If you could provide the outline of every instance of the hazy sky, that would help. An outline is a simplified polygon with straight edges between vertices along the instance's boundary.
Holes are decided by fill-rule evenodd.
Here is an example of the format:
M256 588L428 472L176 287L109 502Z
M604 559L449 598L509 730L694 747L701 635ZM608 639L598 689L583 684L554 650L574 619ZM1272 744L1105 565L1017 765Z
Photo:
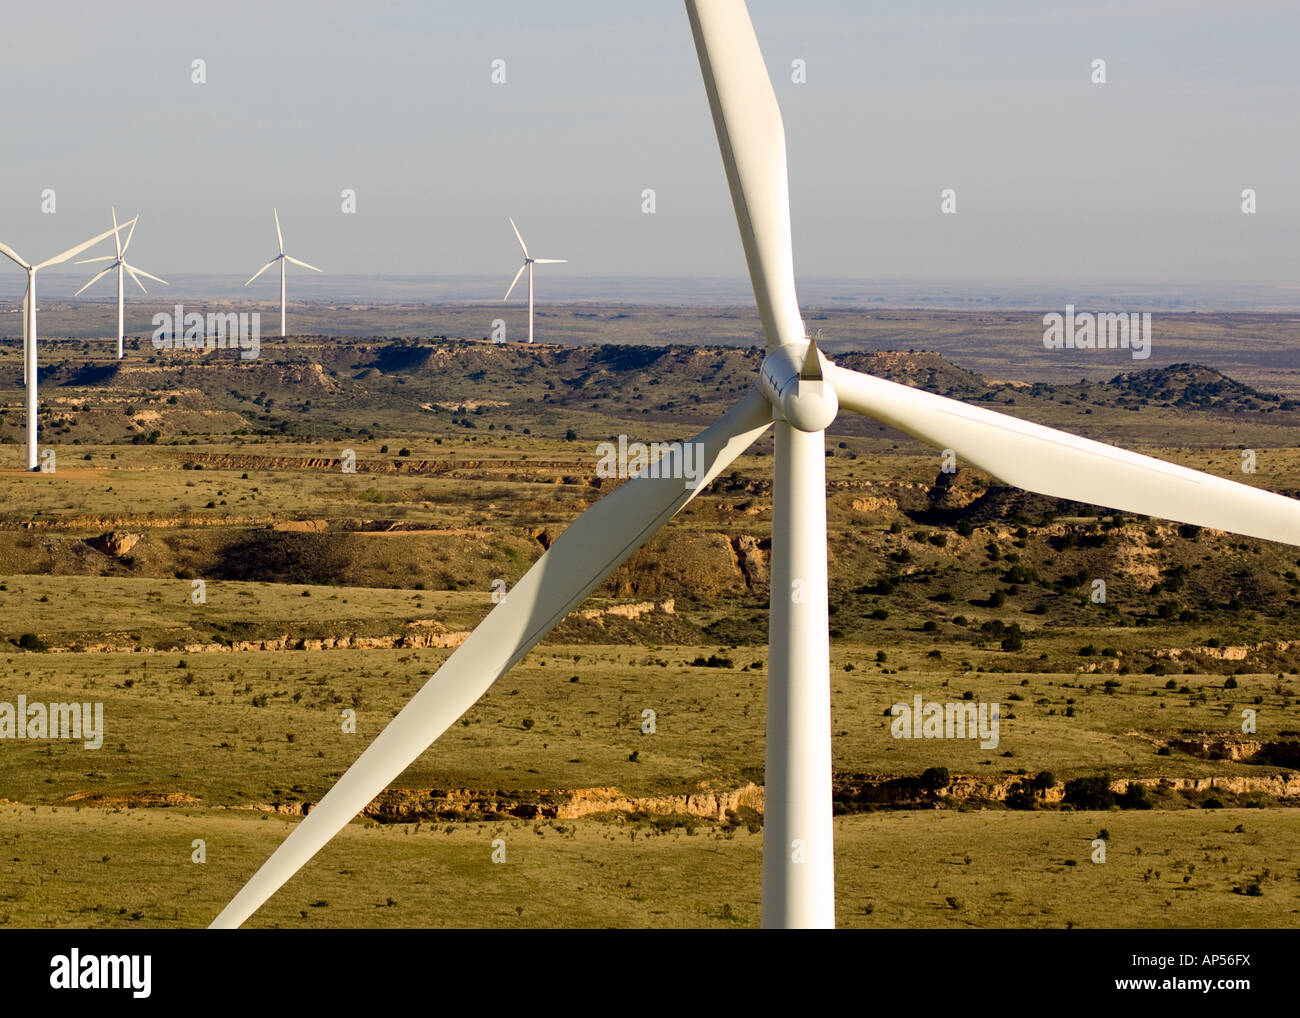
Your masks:
M685 12L680 3L589 0L442 2L243 2L189 4L164 2L6 4L0 90L5 106L0 184L0 237L29 258L44 258L106 227L109 209L143 216L131 253L151 273L251 273L276 253L271 206L279 206L289 253L337 274L424 275L499 274L503 291L520 259L506 219L515 216L534 255L569 258L557 276L742 276L744 263ZM1194 286L1197 282L1300 284L1300 5L1293 0L1062 2L998 0L914 3L751 0L750 8L783 110L790 153L796 268L800 277L1009 285L1084 281ZM958 215L940 215L940 189L957 190ZM1259 213L1242 215L1240 192L1255 187ZM342 188L357 190L357 215L340 213ZM57 214L40 214L42 189L56 189ZM1108 83L1090 83L1092 59L1106 59ZM642 188L656 189L657 214L641 213ZM490 83L492 60L506 60L507 84ZM207 84L191 83L192 60L206 60ZM792 60L806 60L807 84L791 82Z

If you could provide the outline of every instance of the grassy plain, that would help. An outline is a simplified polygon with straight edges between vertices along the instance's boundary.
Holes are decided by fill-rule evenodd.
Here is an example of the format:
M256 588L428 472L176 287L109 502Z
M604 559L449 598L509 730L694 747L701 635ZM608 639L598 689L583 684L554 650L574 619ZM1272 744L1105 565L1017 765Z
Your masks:
M271 347L252 365L136 352L118 367L78 340L51 343L42 444L58 455L54 474L20 472L22 411L13 350L0 354L0 701L102 701L107 734L98 752L69 741L4 740L0 750L0 921L12 925L203 925L489 609L494 581L512 585L577 514L618 482L596 476L597 444L623 433L635 441L684 439L742 396L759 361L754 349L615 346L586 348L310 337ZM843 414L830 433L827 458L839 920L842 925L1288 925L1297 907L1295 803L1300 795L1300 646L1294 638L1300 559L1296 549L1015 493L966 468L945 476L937 451ZM510 673L255 919L263 925L754 925L757 920L763 748L771 441L764 438ZM1006 344L1007 368L989 380L933 354L839 353L841 363L1289 494L1300 490L1299 412L1286 385L1262 391L1210 370L1113 364L1119 378L1025 383L1036 363ZM999 741L892 739L889 706L922 698L1001 704ZM1066 782L1104 776L1129 809L1086 809ZM931 317L933 335L979 335L996 348L999 322ZM1295 323L1259 315L1228 326L1283 343ZM619 337L659 338L644 322L611 319ZM1105 865L1089 860L1099 829L1112 833ZM1016 788L1049 772L1052 782L1026 801ZM508 863L491 864L492 838L506 838ZM208 862L190 862L193 838L206 841ZM1257 472L1242 473L1242 448L1254 451ZM935 788L917 782L934 768L947 772ZM1149 791L1124 800L1128 781Z

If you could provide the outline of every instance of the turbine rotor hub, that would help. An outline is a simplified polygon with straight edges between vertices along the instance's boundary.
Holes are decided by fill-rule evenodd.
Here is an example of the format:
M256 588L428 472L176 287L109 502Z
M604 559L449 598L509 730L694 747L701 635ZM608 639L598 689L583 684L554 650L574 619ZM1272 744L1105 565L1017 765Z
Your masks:
M811 433L823 431L834 421L839 409L838 397L829 377L829 364L816 348L807 342L782 345L766 356L760 369L759 390L785 419L798 430Z

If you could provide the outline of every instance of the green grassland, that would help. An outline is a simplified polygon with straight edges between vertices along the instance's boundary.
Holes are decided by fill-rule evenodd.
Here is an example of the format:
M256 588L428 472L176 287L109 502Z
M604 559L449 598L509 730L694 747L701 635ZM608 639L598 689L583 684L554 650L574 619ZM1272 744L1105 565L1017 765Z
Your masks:
M837 924L850 928L1293 927L1300 912L1299 829L1284 811L1226 810L1143 813L887 812L836 819ZM687 927L742 928L758 926L762 835L745 829L580 821L349 826L249 922L252 927ZM189 927L206 925L283 837L292 821L257 814L0 806L0 843L7 860L0 882L0 927ZM1105 863L1092 862L1098 835L1106 841ZM195 840L202 839L205 863L194 862ZM491 861L503 842L504 862Z

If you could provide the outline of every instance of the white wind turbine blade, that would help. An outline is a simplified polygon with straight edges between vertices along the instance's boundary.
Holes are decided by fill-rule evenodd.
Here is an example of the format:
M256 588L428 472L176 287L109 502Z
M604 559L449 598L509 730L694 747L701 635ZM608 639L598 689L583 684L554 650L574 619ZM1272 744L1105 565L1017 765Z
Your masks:
M842 407L864 414L938 448L950 448L962 459L1002 481L1036 493L1292 545L1300 545L1300 501L1204 473L836 366L831 377Z
M528 266L528 262L525 262L520 268L516 274L502 301L508 300L509 297L515 286Z
M681 477L650 477L646 471L616 489L577 518L427 682L293 831L211 925L215 928L237 928L386 787L599 584L771 425L771 406L753 390L737 406L694 438L699 486L693 487ZM681 446L674 455L679 466L686 467Z
M296 259L290 256L284 255L286 260L298 266L318 272L323 272L323 270Z
M509 221L516 236L523 252L525 259L529 258L528 252L521 235L516 226L512 218L510 218Z
M752 283L769 348L804 340L804 330L795 289L789 207L785 135L780 111L746 7L743 0L687 0L687 7Z
M280 223L278 217L278 209L273 209L275 220L279 250L280 254L284 255L284 249L282 233Z
M143 276L164 285L170 285L167 281L151 274L137 267L123 263L124 268L134 276L136 274Z
M24 260L11 248L7 245L0 243L0 253L8 257L22 268L27 269L32 267Z
M545 259L539 258L533 260L535 264L552 264L567 263L567 259Z
M80 265L85 264L89 264L106 261L116 262L119 258L114 255L99 256L101 257L75 260L74 264Z
M111 272L117 265L112 265L102 270L94 276L80 289L73 296L78 296L99 279Z
M135 220L133 220L127 237L125 241L121 243L119 254L119 258L124 256L128 248L138 221L138 215Z
M34 268L38 270L52 265L61 263L73 258L85 250L111 236L116 235L118 229L110 229L82 243L38 264ZM127 224L121 224L125 226L134 224L135 218Z
M279 255L271 260L254 274L243 286L246 286L250 284L264 272L276 264L280 259Z
M122 267L137 285L143 293L148 294L148 291L138 277L135 270L131 266L124 262L122 262Z
M120 228L116 218L115 207L111 207L111 214L114 231L114 238L117 258L120 260L124 252L124 248L120 236Z

